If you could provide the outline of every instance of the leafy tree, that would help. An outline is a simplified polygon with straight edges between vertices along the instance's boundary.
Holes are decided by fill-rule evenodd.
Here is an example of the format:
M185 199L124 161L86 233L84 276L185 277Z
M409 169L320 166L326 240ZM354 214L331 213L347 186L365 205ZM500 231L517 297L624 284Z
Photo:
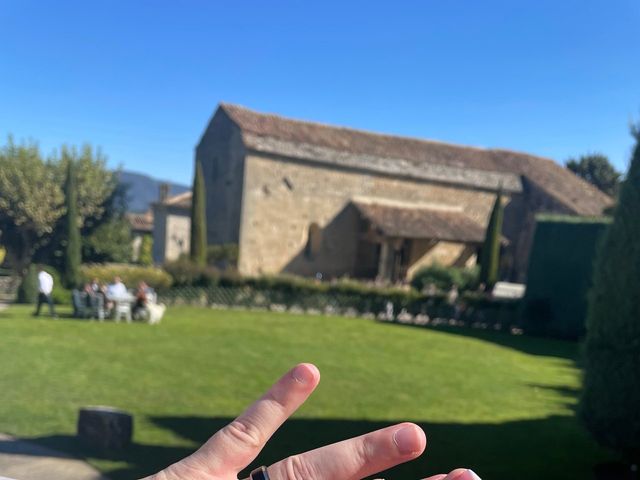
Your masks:
M116 172L109 170L106 164L106 158L100 150L94 150L90 145L86 144L79 149L73 146L63 145L59 155L55 154L50 157L49 161L55 168L57 182L62 186L66 178L69 164L74 163L76 168L77 206L80 224L82 228L89 218L102 218L105 212L105 208L117 187L118 181Z
M201 266L205 266L207 262L207 253L206 206L205 207L206 198L205 187L201 164L196 161L196 166L193 184L193 190L191 219L190 257L193 263Z
M484 243L482 247L480 261L480 282L484 284L487 289L492 288L498 279L500 256L501 237L503 218L502 191L498 190L486 232Z
M116 173L107 169L105 160L99 151L93 151L88 145L79 150L69 147L62 147L60 155L53 155L50 161L55 167L55 179L64 183L66 177L61 177L61 173L71 162L75 165L78 202L78 215L82 244L82 257L87 262L128 261L130 256L130 246L127 242L129 225L124 217L126 209L126 189L117 183ZM46 243L37 250L34 257L36 261L51 265L64 272L65 266L66 234L65 216L56 224Z
M606 155L598 153L583 155L576 159L572 158L568 159L565 166L574 173L588 182L592 184L605 193L613 197L617 195L621 179L621 173L617 171L611 163Z
M580 405L580 414L586 425L597 441L624 454L628 459L637 464L640 460L640 305L638 297L640 290L640 167L640 135L638 130L633 130L636 140L629 171L620 191L618 204L614 210L613 221L604 234L595 262L593 284L589 297L585 351L585 364L584 385Z
M153 265L153 258L152 254L153 246L153 239L152 235L143 235L141 242L138 263L144 266L149 266Z
M101 223L86 237L84 250L91 261L100 263L107 262L128 263L131 259L131 231L130 226L127 220L119 217L117 217Z
M17 292L17 303L26 304L32 304L36 303L38 295L38 281L37 277L38 273L35 265L31 264L27 269L25 274L22 279Z
M35 249L44 244L64 212L64 197L60 182L56 181L55 166L50 162L43 162L37 145L31 143L15 144L10 136L7 144L0 148L0 229L2 233L2 242L7 251L7 257L10 264L17 272L23 273L30 261Z
M76 177L76 168L74 162L67 162L67 175L64 187L66 212L65 217L66 242L64 280L67 287L70 288L77 287L80 281L80 266L82 261L81 254L81 243L78 210L78 201Z

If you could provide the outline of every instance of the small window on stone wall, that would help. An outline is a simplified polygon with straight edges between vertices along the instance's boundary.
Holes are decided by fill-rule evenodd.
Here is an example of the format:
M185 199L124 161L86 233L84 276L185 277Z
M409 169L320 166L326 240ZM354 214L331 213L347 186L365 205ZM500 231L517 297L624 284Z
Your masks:
M305 249L305 257L310 260L313 260L318 253L319 253L322 241L322 232L320 226L314 222L309 226L307 242Z
M294 187L293 183L291 181L287 176L283 177L283 183L284 183L288 190L293 191Z

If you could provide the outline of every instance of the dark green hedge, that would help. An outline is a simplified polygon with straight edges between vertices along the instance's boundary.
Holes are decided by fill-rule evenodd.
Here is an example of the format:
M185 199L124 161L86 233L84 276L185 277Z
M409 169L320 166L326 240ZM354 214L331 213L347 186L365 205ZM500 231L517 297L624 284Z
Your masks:
M535 232L529 260L526 294L523 300L521 315L525 333L529 334L571 339L579 338L584 334L588 291L591 285L593 262L598 241L610 221L603 218L592 218L542 215L537 217Z

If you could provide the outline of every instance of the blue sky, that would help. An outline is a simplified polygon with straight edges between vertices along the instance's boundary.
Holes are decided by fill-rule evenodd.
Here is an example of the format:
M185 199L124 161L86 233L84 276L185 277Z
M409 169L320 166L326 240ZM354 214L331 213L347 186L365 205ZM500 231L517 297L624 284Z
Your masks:
M45 153L63 143L101 145L111 164L181 182L191 181L194 148L218 101L235 102L257 110L340 125L479 146L502 147L548 156L562 162L568 157L597 150L608 155L620 170L626 167L631 146L628 124L640 118L640 57L637 33L640 29L640 3L636 0L513 0L365 1L180 1L0 1L0 135L37 139Z

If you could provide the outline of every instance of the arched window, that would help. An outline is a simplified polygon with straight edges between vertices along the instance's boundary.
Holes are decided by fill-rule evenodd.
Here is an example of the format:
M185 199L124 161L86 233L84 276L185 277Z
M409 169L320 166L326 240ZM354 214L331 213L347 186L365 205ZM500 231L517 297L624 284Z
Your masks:
M320 226L314 222L309 226L308 233L307 243L305 247L305 257L312 261L319 252L321 247L322 237L322 232Z

